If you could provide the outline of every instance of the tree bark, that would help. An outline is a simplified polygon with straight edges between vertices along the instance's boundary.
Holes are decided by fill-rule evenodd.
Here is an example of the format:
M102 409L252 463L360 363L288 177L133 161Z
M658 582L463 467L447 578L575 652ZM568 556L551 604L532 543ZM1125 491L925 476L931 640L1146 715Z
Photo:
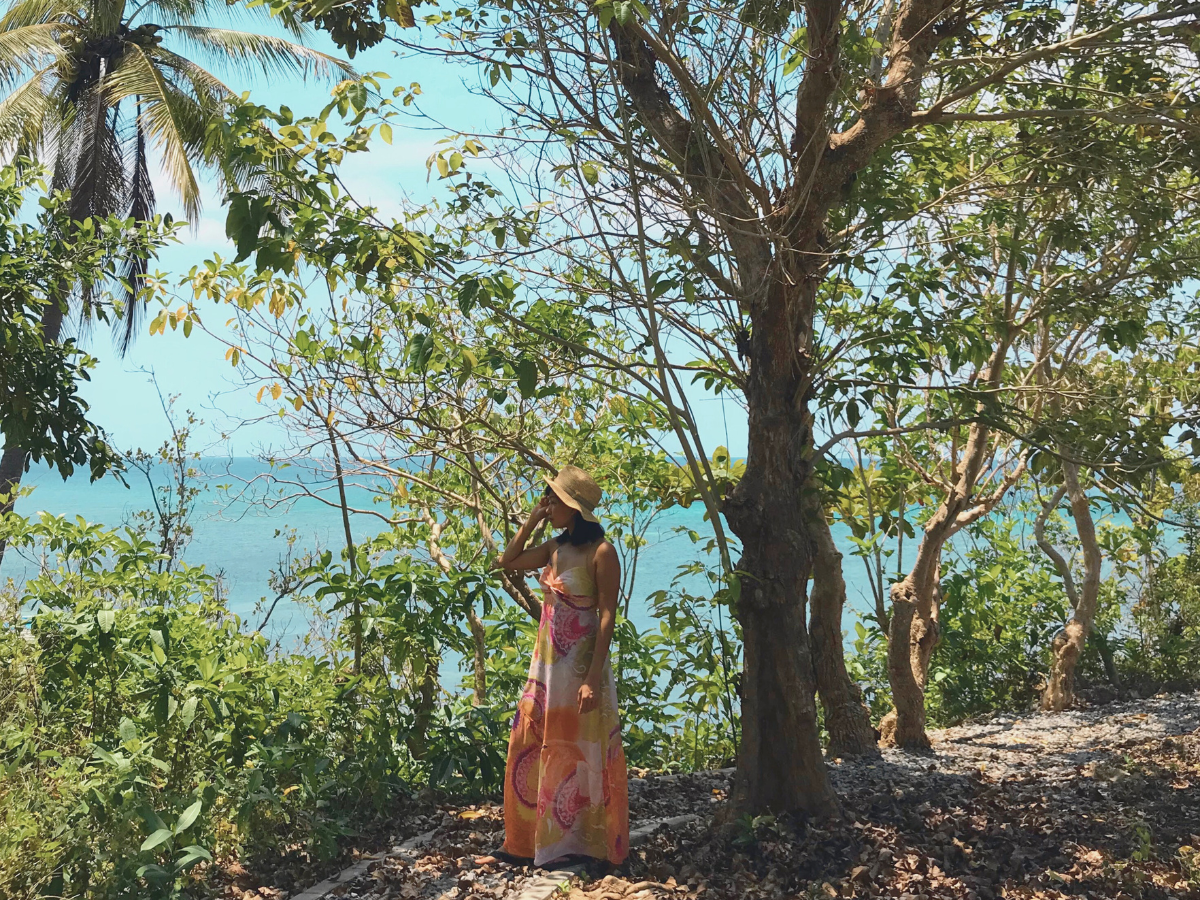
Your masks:
M473 663L474 684L473 689L473 705L478 706L486 703L487 695L487 676L486 669L487 649L484 625L474 610L470 608L467 615L469 627L472 635L474 656Z
M413 757L419 760L424 758L428 749L428 730L433 718L439 684L439 668L440 658L431 649L426 657L424 671L421 676L417 693L413 701L413 721L411 729L405 736L406 745Z
M924 701L930 658L939 641L940 565L945 543L956 533L990 512L1024 473L1028 455L1022 454L1012 470L988 496L975 495L985 461L994 451L991 428L980 421L971 425L961 457L953 461L954 477L936 511L926 523L914 564L908 575L889 589L893 607L888 634L888 669L895 710L880 723L882 744L914 750L928 749L931 745L925 731L926 717ZM998 388L1013 334L1010 329L999 340L979 380L993 389ZM1014 281L1015 255L1009 258L1009 282ZM982 402L976 412L985 413Z
M848 756L879 756L876 734L870 720L870 713L863 702L861 690L849 676L845 666L843 638L841 624L846 595L841 552L837 549L823 508L814 492L808 499L810 518L815 538L815 547L809 631L812 642L816 682L829 740L827 751L829 758Z
M914 571L890 589L892 612L889 623L887 662L894 708L880 723L881 743L912 750L928 750L931 744L925 731L926 717L924 698L930 658L940 638L940 631L936 598L936 572L932 574L914 567ZM939 558L930 564L940 568L940 547L935 555Z
M730 810L741 812L799 812L819 818L838 814L838 803L828 781L818 735L813 657L805 619L806 589L816 553L813 532L801 500L812 471L812 417L807 408L811 374L805 352L815 305L816 279L812 276L791 280L797 290L788 291L782 278L775 280L769 300L758 307L750 340L751 368L748 384L749 442L746 472L725 504L725 516L742 543L740 591L736 612L743 628L742 733Z
M736 301L750 321L749 368L745 392L748 407L749 443L746 471L722 511L743 545L736 615L743 627L742 738L730 808L734 814L792 810L815 816L835 814L839 808L826 776L817 730L814 662L806 620L806 589L817 555L816 538L802 503L812 472L812 394L816 352L813 329L817 287L829 257L823 230L829 210L843 202L846 188L888 140L910 126L924 69L940 36L932 25L949 5L948 0L910 0L894 18L885 81L864 101L857 122L839 135L829 134L829 112L844 77L840 57L842 6L813 0L805 5L808 45L804 77L797 91L790 161L797 178L776 198L753 179L707 110L703 91L692 81L685 63L635 17L610 23L615 71L642 125L725 236L736 271ZM655 68L661 63L675 81L675 95L661 84ZM684 96L692 118L685 116L675 100Z
M1051 671L1042 699L1042 709L1046 711L1060 711L1068 708L1074 704L1074 680L1077 663L1092 629L1096 612L1100 583L1102 557L1086 491L1079 482L1079 466L1064 460L1062 464L1064 483L1083 552L1084 575L1072 616L1065 628L1053 641ZM1070 576L1069 568L1061 556L1051 556L1066 581Z

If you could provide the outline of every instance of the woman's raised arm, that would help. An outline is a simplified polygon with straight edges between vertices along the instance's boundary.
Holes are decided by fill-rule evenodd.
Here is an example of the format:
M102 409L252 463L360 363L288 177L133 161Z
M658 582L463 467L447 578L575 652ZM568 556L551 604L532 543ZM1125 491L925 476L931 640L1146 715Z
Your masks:
M534 548L526 549L526 544L537 525L549 515L548 500L543 498L534 508L529 517L512 540L505 548L502 554L494 563L494 567L509 570L527 570L540 568L548 564L556 544L555 540L549 540Z

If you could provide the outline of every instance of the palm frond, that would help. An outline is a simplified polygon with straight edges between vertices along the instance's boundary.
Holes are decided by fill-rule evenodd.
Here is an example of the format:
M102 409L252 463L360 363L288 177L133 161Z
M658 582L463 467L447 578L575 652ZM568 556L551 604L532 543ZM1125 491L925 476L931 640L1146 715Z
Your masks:
M246 32L192 25L178 25L163 29L184 45L207 54L217 63L250 73L260 69L264 74L298 74L304 78L312 74L322 77L346 77L354 75L354 70L348 62L280 38Z
M122 23L125 10L124 0L88 0L87 7L87 22L89 30L94 33L103 35L116 34Z
M47 117L54 112L50 107L51 88L55 84L50 75L51 69L47 68L39 71L8 94L0 103L0 158L7 158L17 151L26 152L39 150L44 140L44 127Z
M140 108L139 119L135 124L134 153L128 215L137 221L147 221L153 216L155 205L155 194L153 184L148 171L148 156L145 131L140 120Z
M0 32L11 31L25 27L56 22L80 24L78 5L67 0L19 0L10 6L0 19Z
M65 52L56 37L65 27L55 23L44 23L0 32L0 88L15 84L31 72L58 61Z
M162 167L178 193L188 221L196 222L200 209L200 191L190 158L203 148L205 117L195 102L169 83L150 57L139 47L133 46L128 49L112 72L105 80L105 89L110 103L139 96L143 102L137 123L152 140L162 159Z
M144 13L161 26L194 25L202 18L208 24L219 27L255 26L280 27L297 41L307 41L314 33L313 26L305 22L289 7L274 13L268 4L228 3L223 0L145 0Z
M72 220L80 221L91 216L107 216L126 211L128 182L123 153L116 131L114 118L116 111L110 108L98 88L93 87L82 94L76 106L76 115L63 135L56 168L67 168L71 197L68 208Z
M122 273L123 280L128 287L126 292L123 316L112 326L119 355L124 356L133 342L144 316L144 304L138 300L138 293L148 269L149 259L131 253L127 258ZM148 170L148 158L145 131L141 124L140 110L135 125L133 175L130 191L129 216L138 221L146 221L153 215L155 200L153 185Z
M187 58L174 53L159 46L148 50L151 58L162 65L173 70L190 85L197 102L203 106L215 108L216 103L235 98L239 96L231 88L210 72Z
M128 199L128 184L123 151L117 132L117 111L106 104L98 88L93 87L81 94L77 106L77 114L63 137L56 164L56 184L68 186L71 192L67 207L69 217L72 222L124 212ZM88 280L76 287L79 333L84 336L89 332L93 323L98 285Z

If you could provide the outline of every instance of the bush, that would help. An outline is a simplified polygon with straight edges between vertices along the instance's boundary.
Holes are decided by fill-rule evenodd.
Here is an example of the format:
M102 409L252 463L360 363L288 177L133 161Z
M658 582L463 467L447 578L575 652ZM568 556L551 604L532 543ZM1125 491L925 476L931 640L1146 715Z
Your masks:
M1186 526L1184 553L1160 558L1129 611L1133 629L1119 644L1119 664L1123 679L1135 684L1164 683L1182 687L1196 685L1200 671L1200 525L1197 521L1196 509L1184 510Z
M1010 520L982 519L957 541L944 562L939 623L942 634L930 662L926 707L930 727L945 727L972 717L999 711L1023 711L1035 704L1047 668L1050 643L1067 618L1068 601L1051 563L1033 543L1026 543L1017 523ZM892 709L886 662L886 637L872 621L857 623L854 650L847 658L848 672L864 687L864 696L876 721Z
M5 774L0 799L0 896L21 897L43 892L100 898L177 896L204 878L208 863L227 856L266 862L289 851L313 860L331 857L340 839L381 814L414 783L428 776L430 762L413 759L402 742L414 719L402 696L379 673L353 677L346 660L272 654L265 637L244 633L218 597L215 580L201 569L182 567L158 572L161 557L144 537L49 517L33 524L12 517L10 549L37 546L51 554L51 566L29 584L20 604L32 615L28 626L11 617L0 630L4 661L1 671L0 752Z
M989 519L978 522L969 542L948 564L942 581L941 640L931 662L927 703L931 723L940 727L993 711L1022 711L1036 705L1048 668L1050 643L1069 617L1069 604L1064 589L1049 559L1034 545L1025 543L1018 524L1011 520Z

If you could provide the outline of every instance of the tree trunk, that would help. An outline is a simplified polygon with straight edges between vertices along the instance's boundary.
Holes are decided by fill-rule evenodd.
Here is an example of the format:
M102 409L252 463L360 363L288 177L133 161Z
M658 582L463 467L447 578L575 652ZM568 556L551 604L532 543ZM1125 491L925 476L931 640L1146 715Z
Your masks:
M920 590L910 575L890 588L892 611L889 626L887 663L894 708L881 722L881 743L915 751L929 749L930 742L925 731L926 719L924 699L929 661L940 636L937 606L933 589Z
M887 663L894 708L880 723L881 743L912 750L925 750L931 746L925 731L926 719L924 699L930 658L940 638L938 599L941 551L949 534L950 510L944 504L927 524L914 566L908 575L890 588L892 611L889 623Z
M1052 646L1052 666L1048 682L1042 698L1042 709L1046 711L1060 711L1068 708L1074 704L1074 679L1077 662L1092 629L1097 606L1100 583L1102 557L1086 491L1079 482L1079 466L1064 460L1062 466L1065 485L1083 552L1084 576L1073 613L1064 630L1055 639Z
M742 732L730 809L733 814L794 811L818 818L838 814L838 804L827 777L818 734L813 660L806 625L805 594L815 555L814 536L801 500L812 471L812 418L807 409L811 382L807 350L815 301L816 279L803 276L791 279L776 278L768 295L755 304L750 345L751 359L747 393L749 412L749 446L746 472L725 504L725 516L742 543L743 555L736 568L741 574L736 614L743 628Z
M954 461L955 481L925 526L914 564L908 575L889 589L893 607L888 633L888 669L895 709L880 724L882 744L914 750L925 750L931 746L925 731L926 718L924 700L930 658L939 641L940 565L944 545L955 533L990 512L1009 489L1019 480L1025 469L1025 455L989 496L979 497L975 494L982 467L992 448L990 428L981 423L973 423L960 459ZM998 387L1010 341L1007 335L994 351L981 381L994 388Z
M1115 665L1115 661L1111 646L1104 634L1093 630L1090 636L1091 642L1095 644L1101 657L1109 683L1120 695L1121 689L1120 679Z
M26 448L6 445L0 459L0 516L13 512L19 488L29 457ZM51 302L44 311L42 319L42 339L44 343L56 342L60 337L64 316L64 310L59 304ZM5 538L0 535L0 564L2 564L7 542Z
M467 612L468 625L472 636L474 676L473 705L479 706L486 702L486 668L487 650L485 628L474 609L470 608ZM454 566L440 547L440 537L444 526L438 523L431 510L427 507L422 510L423 517L429 526L430 532L428 543L431 557L439 566L443 572L449 574Z
M486 685L487 681L486 666L487 653L486 636L484 625L474 610L470 609L467 617L472 636L474 655L474 672L473 705L479 706L486 703L487 695Z
M413 721L411 729L405 736L406 745L413 757L419 760L424 758L428 749L428 730L433 718L439 685L439 669L440 659L434 651L430 650L426 658L417 693L412 701L413 711Z
M815 549L809 630L812 642L816 682L829 737L828 756L832 758L847 756L879 756L879 751L869 711L863 702L861 690L848 675L845 665L843 638L841 626L846 590L842 567L842 555L836 546L824 510L814 492L806 500L810 505L810 521L815 537Z

